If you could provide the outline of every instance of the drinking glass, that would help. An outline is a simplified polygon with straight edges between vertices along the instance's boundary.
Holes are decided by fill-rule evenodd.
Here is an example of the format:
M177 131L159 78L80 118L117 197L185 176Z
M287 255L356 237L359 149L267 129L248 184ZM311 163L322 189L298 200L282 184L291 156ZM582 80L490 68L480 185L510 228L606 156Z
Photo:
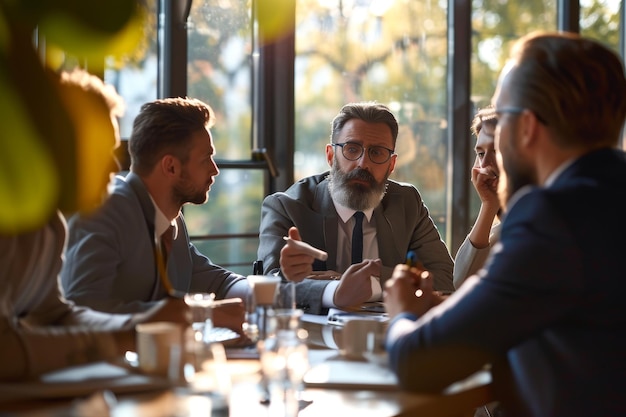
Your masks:
M280 276L266 275L249 275L247 278L253 299L253 307L256 313L256 324L259 334L259 339L263 340L266 336L267 326L267 311L274 306L276 296L281 280Z
M217 342L206 343L202 340L196 340L189 343L186 354L186 361L183 368L183 373L186 384L187 395L198 395L210 399L211 403L211 416L229 416L229 404L231 388L231 379L224 347L221 343Z
M299 399L304 375L309 368L308 355L308 349L306 343L307 332L299 327L299 321L303 310L286 309L270 310L268 314L271 331L265 339L258 342L263 379L262 384L269 397L269 416L274 417L296 417L299 410Z
M274 299L273 308L278 309L287 309L294 310L296 307L295 286L296 284L292 281L286 281L280 283L277 288Z
M213 326L212 319L212 307L215 297L215 293L189 293L184 295L184 301L190 308L192 316L192 324L191 326L195 334L192 338L196 339L206 340L208 335Z

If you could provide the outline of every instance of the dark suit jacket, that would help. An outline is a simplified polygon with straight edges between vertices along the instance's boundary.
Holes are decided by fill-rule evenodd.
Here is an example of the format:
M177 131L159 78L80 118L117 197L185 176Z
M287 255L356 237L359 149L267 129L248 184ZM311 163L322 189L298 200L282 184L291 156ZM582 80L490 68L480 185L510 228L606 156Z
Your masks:
M606 149L594 152L582 157L566 168L550 187L528 189L512 206L503 223L500 240L481 275L471 277L445 302L414 322L398 316L388 329L387 342L392 367L405 388L416 390L436 390L480 368L487 362L495 362L494 379L498 397L510 415L537 416L607 416L626 415L626 402L623 398L626 381L626 276L626 159L624 152Z
M139 177L131 172L126 178L116 176L114 189L103 205L93 215L72 217L69 222L69 237L66 262L62 270L61 281L65 296L78 304L86 305L98 310L113 312L131 312L147 310L166 295L157 273L154 253L154 226L155 210L148 193ZM177 219L178 233L168 258L168 275L174 288L182 292L215 292L217 298L224 298L230 287L243 277L214 264L191 244L182 214Z
M327 262L315 261L313 269L318 271L337 270L336 260L338 224L339 218L328 190L327 172L322 174L305 178L297 182L284 192L279 192L266 197L263 203L260 230L260 245L258 251L258 258L264 261L265 273L275 272L279 269L280 250L285 244L282 236L287 236L288 230L292 225L297 227L303 240L311 245L328 252ZM393 269L398 263L404 263L408 250L414 250L426 268L434 274L435 286L438 290L453 291L452 278L453 263L448 250L442 240L417 189L411 185L388 180L387 192L373 214L376 224L379 255L383 265L381 284L390 276ZM297 304L308 312L316 314L323 312L321 301L323 291L328 281L308 279L296 285Z

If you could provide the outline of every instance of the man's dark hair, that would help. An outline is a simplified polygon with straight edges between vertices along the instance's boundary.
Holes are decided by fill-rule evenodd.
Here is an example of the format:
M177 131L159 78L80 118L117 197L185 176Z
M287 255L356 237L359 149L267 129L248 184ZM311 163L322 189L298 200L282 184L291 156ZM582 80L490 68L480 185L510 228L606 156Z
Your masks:
M389 127L392 137L393 148L395 148L396 141L398 134L398 122L395 116L388 107L382 104L374 102L361 102L357 103L351 103L344 105L338 114L336 115L331 124L331 143L335 143L335 140L339 133L347 122L352 119L359 119L369 123L384 123Z
M139 115L135 118L131 135L129 141L129 151L131 158L131 169L139 175L144 175L150 173L157 162L166 154L172 154L185 163L188 158L191 147L193 134L197 132L212 126L215 120L213 111L209 105L197 99L185 98L166 98L147 103L141 107Z

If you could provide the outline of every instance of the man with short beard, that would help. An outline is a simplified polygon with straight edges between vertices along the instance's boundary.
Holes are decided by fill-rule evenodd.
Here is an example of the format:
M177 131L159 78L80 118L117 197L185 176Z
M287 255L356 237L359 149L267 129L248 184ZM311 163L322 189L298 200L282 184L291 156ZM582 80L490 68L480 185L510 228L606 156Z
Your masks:
M500 173L506 172L509 191L515 191L506 204L498 245L494 246L483 270L467 279L458 291L444 300L432 293L429 272L399 264L386 284L384 300L390 319L385 344L391 369L395 372L402 390L439 393L447 386L489 366L493 382L490 390L501 405L498 415L531 417L626 416L623 388L626 384L626 305L622 296L626 290L624 255L626 251L626 154L619 146L626 117L626 79L622 57L602 42L567 32L534 32L515 41L500 75L492 101L496 112L495 148L501 157Z
M388 180L395 166L397 156L394 151L398 132L398 123L392 112L384 105L372 102L346 104L332 122L331 141L326 146L326 158L331 171L300 180L285 191L268 196L263 201L258 256L264 263L264 274L278 273L286 279L296 282L296 300L298 307L309 313L323 314L331 307L343 308L357 305L370 300L380 300L381 286L391 274L394 266L405 261L408 251L415 251L419 260L434 274L436 290L452 292L452 259L417 189L412 185ZM354 212L365 213L362 221L363 239L362 261L352 262L352 231L355 223ZM314 258L293 244L285 243L284 237L303 241L328 253L328 258L324 261Z
M215 293L217 299L230 298L246 298L248 286L245 278L213 263L191 244L181 210L183 204L202 204L207 201L210 188L219 172L214 160L215 149L210 129L215 120L212 108L200 100L184 98L167 98L144 104L134 122L129 144L131 166L129 175L116 177L111 193L101 207L91 215L76 216L69 220L69 236L66 262L62 270L61 281L66 298L97 310L118 313L127 313L147 310L169 295L198 292ZM214 318L215 324L240 331L244 316L243 302L239 302L220 309Z

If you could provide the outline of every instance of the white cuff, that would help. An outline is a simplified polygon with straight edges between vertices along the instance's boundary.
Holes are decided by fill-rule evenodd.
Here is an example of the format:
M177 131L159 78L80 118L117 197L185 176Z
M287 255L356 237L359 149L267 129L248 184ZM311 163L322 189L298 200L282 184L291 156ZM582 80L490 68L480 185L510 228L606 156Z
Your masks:
M325 308L336 308L337 306L333 303L334 299L334 295L337 288L339 284L339 281L332 281L325 287L322 299L322 306ZM372 296L367 300L368 302L377 301L382 301L382 288L380 282L380 278L372 276L370 277L371 283Z
M371 282L372 296L366 301L370 302L377 301L382 301L382 288L380 282L380 278L371 275L370 280L371 278Z
M331 308L336 307L334 304L334 295L339 283L338 279L334 281L332 281L325 287L322 298L322 307L327 308Z

